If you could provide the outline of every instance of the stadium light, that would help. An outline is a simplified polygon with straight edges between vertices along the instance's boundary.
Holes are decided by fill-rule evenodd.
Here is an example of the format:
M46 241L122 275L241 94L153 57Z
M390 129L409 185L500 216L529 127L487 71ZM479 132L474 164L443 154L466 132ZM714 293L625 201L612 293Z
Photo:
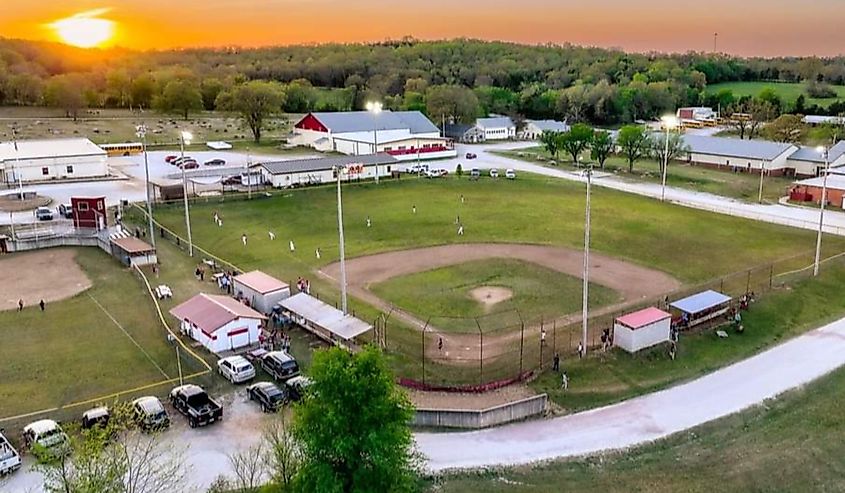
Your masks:
M829 172L829 149L824 146L820 146L815 149L823 156L825 164L823 174L823 182L821 199L819 221L819 226L817 236L813 275L818 276L820 268L820 263L822 236L824 219L825 205L827 198L827 180Z
M373 147L374 151L373 153L376 157L376 161L379 159L377 158L378 152L378 133L377 117L383 110L383 103L376 101L371 101L366 103L366 110L374 115L373 121L374 143ZM376 162L375 169L376 173L374 182L379 183L379 167Z
M679 122L677 117L673 115L666 115L661 117L661 121L666 131L665 151L664 158L662 178L661 197L661 201L665 201L665 193L669 156L669 145L670 131L675 128L679 127Z
M191 227L187 194L187 182L185 170L185 146L190 144L193 138L192 132L182 131L180 134L180 144L181 158L180 167L182 171L183 196L185 217L189 250L189 256L193 258L193 249Z
M136 135L141 139L144 158L145 173L146 201L148 220L149 235L153 249L156 249L156 244L154 232L153 218L151 204L149 171L147 147L146 134L147 136L147 129L146 125L142 124L136 127Z
M588 319L589 281L590 232L591 226L591 187L592 165L590 163L582 172L586 177L585 225L583 262L582 315L582 329L581 352L580 356L585 356L587 353Z
M348 313L347 296L347 287L345 261L345 244L342 209L341 182L341 176L344 171L347 171L347 167L343 165L337 165L332 168L336 174L337 182L337 214L339 238L339 244L341 287L341 307L344 315Z

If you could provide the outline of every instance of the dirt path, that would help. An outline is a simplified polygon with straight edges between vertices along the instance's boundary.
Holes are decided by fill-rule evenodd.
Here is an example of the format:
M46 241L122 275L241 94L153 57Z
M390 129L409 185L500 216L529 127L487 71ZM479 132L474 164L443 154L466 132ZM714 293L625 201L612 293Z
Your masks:
M0 284L0 310L10 310L17 309L19 299L23 300L26 307L34 307L42 299L47 303L68 298L91 287L91 282L85 273L76 262L74 249L52 248L38 251L11 254L0 257L0 270L3 274L3 280Z
M392 278L476 260L495 258L517 259L533 263L580 279L583 266L583 253L579 250L551 246L516 244L454 244L383 253L350 259L346 263L348 285L350 293L411 326L422 330L426 325L424 321L382 299L369 290L370 286ZM620 303L591 312L595 314L613 313L646 299L656 299L679 288L681 283L667 274L604 255L591 253L591 282L613 289L621 295ZM427 331L432 332L425 351L428 357L443 363L463 365L476 364L480 356L478 334L455 334L428 325ZM520 337L519 330L484 336L484 360L496 357L508 351ZM336 283L339 278L339 262L324 267L318 272ZM571 323L580 320L580 314L571 314L558 322ZM436 342L441 336L444 342L444 350L440 351ZM536 330L527 331L537 337Z

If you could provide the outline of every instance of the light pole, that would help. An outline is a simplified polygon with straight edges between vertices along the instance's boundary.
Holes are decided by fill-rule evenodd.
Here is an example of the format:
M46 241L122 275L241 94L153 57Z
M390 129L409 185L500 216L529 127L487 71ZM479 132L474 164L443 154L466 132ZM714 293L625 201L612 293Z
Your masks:
M334 170L337 180L337 211L339 238L340 272L341 280L341 307L344 314L348 314L347 295L347 286L345 260L345 245L342 208L341 183L342 172L346 171L346 166L334 166Z
M373 121L374 137L374 150L373 154L377 157L378 151L378 115L383 111L383 106L381 102L367 102L366 105L367 112L368 111L374 115ZM377 163L375 167L376 172L375 181L378 185L379 181L379 167Z
M153 249L157 248L154 233L153 218L151 204L149 168L148 163L147 143L146 138L147 129L146 125L142 124L136 127L136 134L142 141L142 147L144 158L145 172L146 204L148 219L149 235Z
M761 162L760 178L759 187L758 198L758 202L762 204L763 200L763 188L764 180L765 162Z
M23 192L22 177L20 171L19 155L20 153L18 146L17 139L17 130L15 126L12 126L11 129L13 139L13 143L16 154L15 167L15 177L17 178L19 187L19 196L21 201L25 200Z
M180 144L181 158L180 167L182 171L183 196L187 235L189 250L189 256L193 257L193 249L191 227L187 194L187 182L185 168L185 153L184 151L185 145L190 145L193 135L187 131L182 131L180 134Z
M672 115L666 115L661 118L662 123L666 130L665 150L663 158L664 158L662 174L661 201L665 201L665 192L669 159L669 150L670 130L678 126L678 118Z
M588 306L589 284L589 263L590 241L591 217L591 185L592 165L588 164L584 171L586 178L585 230L584 237L583 287L582 292L583 296L582 301L582 339L581 344L582 352L581 357L587 354L588 321Z
M813 275L818 277L820 266L821 246L822 240L824 217L825 208L827 197L827 181L829 169L829 148L820 145L817 150L824 158L825 165L824 170L823 183L820 208L819 226L817 237Z

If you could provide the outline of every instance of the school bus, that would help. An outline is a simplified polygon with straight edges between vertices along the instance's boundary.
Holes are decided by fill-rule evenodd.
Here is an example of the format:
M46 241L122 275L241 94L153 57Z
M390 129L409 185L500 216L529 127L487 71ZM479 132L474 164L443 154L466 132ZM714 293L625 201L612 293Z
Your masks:
M117 156L128 156L143 153L143 148L142 143L120 143L116 144L105 144L98 146L107 152L108 156L112 157Z

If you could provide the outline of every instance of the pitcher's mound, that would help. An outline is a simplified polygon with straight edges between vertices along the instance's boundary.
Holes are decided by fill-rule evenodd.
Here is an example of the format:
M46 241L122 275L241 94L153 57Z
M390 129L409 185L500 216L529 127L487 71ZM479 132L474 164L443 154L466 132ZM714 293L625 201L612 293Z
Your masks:
M469 293L474 300L483 305L488 310L497 304L508 300L513 297L513 293L511 289L497 286L481 286L471 290Z

